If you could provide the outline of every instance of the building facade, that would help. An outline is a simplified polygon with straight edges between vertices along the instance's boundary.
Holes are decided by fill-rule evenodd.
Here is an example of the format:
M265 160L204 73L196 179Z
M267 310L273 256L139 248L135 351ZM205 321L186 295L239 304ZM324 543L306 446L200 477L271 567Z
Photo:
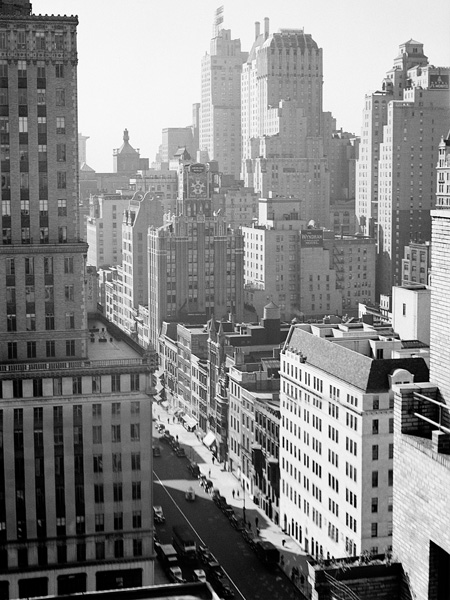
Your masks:
M149 264L149 316L150 339L156 348L161 325L164 320L188 321L189 314L205 314L205 320L213 314L220 319L231 312L241 321L243 313L243 255L241 234L230 229L223 216L212 211L212 182L214 174L209 172L204 164L180 164L179 187L176 214L167 216L163 227L149 229L148 240Z
M3 292L0 307L0 471L0 596L15 598L118 587L120 580L128 585L153 584L153 564L151 498L151 410L149 374L156 366L154 358L133 349L124 364L114 352L114 337L88 321L86 291L90 277L86 269L87 244L81 240L78 207L78 165L76 17L32 15L30 2L3 2L0 8L1 190L3 240L0 249L0 279Z
M396 351L401 349L401 342L393 340L388 331L382 335L360 323L335 325L293 325L281 354L280 374L281 378L280 399L281 416L280 439L280 462L281 480L280 501L281 525L311 556L324 558L358 555L365 550L375 555L390 547L392 542L393 472L393 388L394 384L428 380L428 368L422 358L397 358Z
M449 597L450 539L448 490L450 486L450 388L447 314L450 308L448 265L450 253L450 210L450 135L440 141L437 168L437 181L436 208L431 212L432 224L432 263L430 349L430 384L399 386L396 392L395 407L395 442L394 465L395 470L394 503L395 507L394 518L393 550L400 560L407 575L413 597L419 600L436 600Z
M255 40L242 72L242 175L246 186L251 187L262 197L268 197L269 192L284 197L298 198L300 218L308 221L312 219L322 226L328 226L330 197L328 165L324 152L323 135L322 91L323 80L322 51L310 35L299 29L284 29L269 35L269 21L266 17L264 21L264 31L260 32L259 23L256 24Z
M216 15L213 36L210 43L210 51L202 57L201 74L200 141L200 151L207 151L209 159L217 161L221 172L233 175L238 179L240 174L241 162L241 90L240 83L242 66L249 53L242 52L240 40L231 38L231 30L223 29L221 25L222 17Z

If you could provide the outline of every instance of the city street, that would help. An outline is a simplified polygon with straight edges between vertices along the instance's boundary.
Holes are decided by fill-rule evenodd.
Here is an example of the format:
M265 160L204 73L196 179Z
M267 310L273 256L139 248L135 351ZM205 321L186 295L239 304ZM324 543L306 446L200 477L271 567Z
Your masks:
M154 505L162 505L166 519L165 523L156 526L156 533L161 543L171 543L173 526L187 522L197 535L199 543L208 547L221 565L235 590L235 598L242 598L246 600L269 599L301 599L302 595L281 570L270 571L261 563L254 552L244 540L240 532L233 529L228 519L213 502L210 495L199 485L199 481L191 476L187 468L188 458L200 464L204 463L204 459L198 454L195 446L185 445L187 457L177 457L167 442L159 441L159 434L154 431L154 445L161 447L161 456L154 458ZM210 477L214 487L221 488L221 470L217 468L207 470L205 474ZM259 513L250 506L246 509L246 516L255 531L255 517L259 518ZM195 490L196 498L195 502L186 502L185 492L190 486ZM183 567L183 576L188 580L192 575L192 569ZM234 505L235 514L242 517L243 497L240 508ZM164 576L157 567L155 571L158 584L158 577ZM189 434L193 441L199 443L193 435ZM180 428L171 426L173 433Z

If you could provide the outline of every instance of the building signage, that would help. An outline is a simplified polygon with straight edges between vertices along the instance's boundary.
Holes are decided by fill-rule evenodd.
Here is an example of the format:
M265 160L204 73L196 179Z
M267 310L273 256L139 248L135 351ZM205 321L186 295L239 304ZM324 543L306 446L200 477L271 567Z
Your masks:
M301 230L301 247L323 247L323 230L319 229L310 229L306 230Z
M445 74L430 74L429 89L434 90L449 90L449 75Z
M189 169L191 173L205 173L206 169L206 165L205 164L198 163L190 165Z

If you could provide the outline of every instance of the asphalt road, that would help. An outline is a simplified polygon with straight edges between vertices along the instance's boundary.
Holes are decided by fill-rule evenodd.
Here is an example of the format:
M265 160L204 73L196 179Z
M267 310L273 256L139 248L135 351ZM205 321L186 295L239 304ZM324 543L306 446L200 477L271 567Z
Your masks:
M236 600L279 600L301 599L302 595L298 591L280 570L267 570L244 540L241 533L232 528L227 518L214 503L209 495L200 486L197 479L192 478L187 468L187 458L177 458L168 444L160 442L161 456L154 459L154 505L162 505L166 519L165 523L156 526L156 531L161 543L172 543L172 526L186 522L197 535L199 543L207 546L224 569L234 591ZM184 494L189 487L193 487L196 493L196 502L187 502ZM191 569L182 565L183 574L186 579L191 578ZM220 486L220 481L213 481L214 485Z

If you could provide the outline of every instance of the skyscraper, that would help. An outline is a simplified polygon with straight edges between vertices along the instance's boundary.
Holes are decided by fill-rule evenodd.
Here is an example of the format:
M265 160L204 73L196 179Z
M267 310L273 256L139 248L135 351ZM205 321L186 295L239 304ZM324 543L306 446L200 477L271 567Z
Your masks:
M278 33L269 34L269 19L264 20L264 31L260 33L260 24L256 23L255 40L242 72L242 152L243 156L242 169L245 185L254 187L261 197L268 197L270 191L275 195L299 198L300 219L313 219L322 225L328 225L330 198L328 164L323 150L322 75L322 51L310 35L299 29L281 29Z
M401 283L401 263L404 247L412 241L429 241L431 234L430 210L433 204L436 187L434 172L436 160L436 150L440 137L446 133L450 114L449 91L449 69L430 65L420 42L410 40L400 46L400 52L383 83L382 90L366 97L363 128L357 172L356 215L363 233L377 235L378 251L377 274L377 292L390 296L392 287Z
M31 3L19 0L0 3L0 128L2 232L0 255L0 597L12 598L65 593L153 583L153 562L151 498L151 404L149 399L152 356L126 345L115 346L113 335L88 322L85 293L87 244L81 240L78 212L78 166L76 17L31 15Z
M241 51L241 44L239 39L231 39L231 31L220 27L223 19L220 9L216 12L213 30L213 37L210 43L210 52L205 54L202 60L202 70L200 120L200 150L207 150L209 160L217 160L221 172L232 175L239 180L241 164L241 93L240 82L242 65L249 54Z
M208 170L205 164L185 162L180 164L179 177L179 188L176 215L168 215L162 227L150 229L148 237L149 267L149 318L150 340L154 347L158 347L158 337L163 320L188 322L190 315L196 314L208 318L213 314L218 320L232 312L239 321L243 315L243 249L242 235L229 228L223 215L212 211L212 197L215 174Z

